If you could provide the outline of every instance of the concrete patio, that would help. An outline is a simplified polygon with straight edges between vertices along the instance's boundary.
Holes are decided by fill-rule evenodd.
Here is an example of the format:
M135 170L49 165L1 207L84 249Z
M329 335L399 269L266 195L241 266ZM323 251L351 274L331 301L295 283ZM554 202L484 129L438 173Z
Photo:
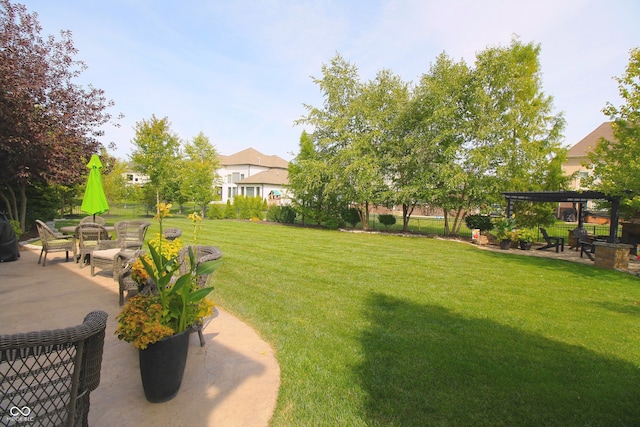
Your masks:
M479 249L487 250L509 254L538 257L550 258L589 265L595 265L594 261L590 260L585 254L582 258L579 250L565 246L565 250L557 252L552 248L551 249L537 250L544 245L540 243L535 243L530 250L524 250L513 248L506 250L500 249L499 245L476 245ZM640 260L634 255L629 255L629 260L628 267L625 272L636 275L640 275Z
M100 385L91 395L90 426L141 426L145 425L174 426L267 426L274 410L280 381L280 371L272 348L248 326L219 308L215 316L205 324L204 333L207 345L200 347L197 334L192 334L187 365L180 392L172 401L158 404L148 403L145 399L140 378L137 351L132 344L120 341L115 337L116 317L122 308L118 304L118 284L111 278L109 270L90 278L90 268L79 269L74 261L65 262L64 252L49 254L45 268L37 264L39 248L21 247L21 259L0 264L0 335L66 327L80 324L87 313L95 309L106 311L109 315L106 333Z

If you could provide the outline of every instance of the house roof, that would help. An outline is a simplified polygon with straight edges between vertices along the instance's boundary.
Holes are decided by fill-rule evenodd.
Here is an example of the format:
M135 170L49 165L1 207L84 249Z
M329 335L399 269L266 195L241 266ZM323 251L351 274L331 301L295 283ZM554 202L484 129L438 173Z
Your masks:
M238 184L266 184L284 186L289 184L288 177L288 171L276 168L275 168L252 175L238 182Z
M239 165L255 165L270 168L275 168L288 169L288 162L280 157L275 155L266 155L252 148L248 148L237 153L227 156L221 155L219 156L222 166Z
M604 138L610 141L615 140L611 126L612 122L604 122L572 147L567 151L567 157L584 157L593 150L601 138Z

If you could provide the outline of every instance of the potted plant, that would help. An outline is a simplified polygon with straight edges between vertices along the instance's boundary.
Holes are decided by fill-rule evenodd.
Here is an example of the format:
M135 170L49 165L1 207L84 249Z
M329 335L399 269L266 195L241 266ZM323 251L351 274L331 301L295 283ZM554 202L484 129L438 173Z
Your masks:
M517 230L517 234L520 247L523 250L530 250L532 246L533 242L534 242L538 239L537 231L531 228L525 228Z
M194 324L211 314L213 304L206 297L213 291L213 287L198 288L196 280L199 275L210 274L221 265L221 260L209 261L197 266L193 250L189 246L189 257L183 262L188 262L185 274L178 274L180 265L178 256L167 257L161 246L168 244L162 236L162 219L167 216L171 205L160 203L156 217L160 223L160 235L157 248L155 244L149 244L149 256L139 258L145 274L137 273L137 280L143 282L138 295L130 298L117 318L118 326L116 333L119 339L133 343L139 350L141 376L146 399L154 403L165 402L175 397L180 387L188 353L189 335Z
M514 218L500 218L495 221L495 234L496 238L500 245L501 249L509 249L511 245L512 239L513 241L517 234L514 233L515 223Z

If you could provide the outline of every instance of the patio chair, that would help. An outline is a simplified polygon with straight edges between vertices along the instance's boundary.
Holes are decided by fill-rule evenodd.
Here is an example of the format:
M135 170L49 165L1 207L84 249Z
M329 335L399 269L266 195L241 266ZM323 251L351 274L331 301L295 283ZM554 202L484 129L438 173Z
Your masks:
M131 257L136 250L142 249L146 232L150 225L149 221L137 220L121 221L115 224L116 239L112 241L104 242L92 252L91 261L91 276L95 276L95 268L106 269L111 269L113 273L113 279L118 281L118 262L125 258Z
M87 426L91 392L99 386L107 313L100 311L91 311L80 325L63 329L41 331L0 336L0 412L4 425L23 425L26 420L29 425L74 426Z
M145 250L136 250L130 257L125 251L119 255L119 264L120 268L117 268L117 274L119 286L119 304L121 307L124 303L124 294L126 291L128 296L133 292L138 292L138 283L133 280L132 275L132 267L137 258L145 254Z
M547 245L538 248L538 250L543 250L551 248L555 248L556 252L559 252L560 250L564 251L565 238L561 237L552 237L548 235L547 231L543 228L539 228L540 231Z
M128 220L117 222L114 226L116 234L116 246L118 246L125 249L130 248L135 250L141 248L144 243L145 236L148 229L151 224L147 221L143 220Z
M180 267L178 272L182 275L190 271L189 254L189 247L191 247L194 253L196 260L196 267L205 262L219 259L222 257L222 253L218 247L214 246L196 245L186 246L181 249L178 256L178 260ZM205 345L203 333L203 323L197 323L193 325L193 330L198 332L201 347ZM210 275L199 275L196 279L196 283L199 289L206 287Z
M580 255L581 259L585 253L591 261L595 261L594 260L595 247L593 243L595 239L589 237L587 230L583 228L577 228L572 231L572 234L576 242L575 251L580 250Z
M95 223L103 226L106 224L106 220L102 217L97 215L96 216L90 215L91 216L86 216L81 219L80 224L89 223Z
M104 226L94 223L85 222L80 224L76 227L75 235L78 241L79 260L78 258L79 268L83 268L88 257L90 259L91 253L104 242L110 241L108 232Z
M76 247L75 236L65 235L60 233L56 233L43 222L39 220L36 220L36 226L42 245L42 249L38 260L38 264L42 262L42 266L46 266L46 258L49 252L66 252L66 261L69 262L69 252L72 252L75 258L77 252Z

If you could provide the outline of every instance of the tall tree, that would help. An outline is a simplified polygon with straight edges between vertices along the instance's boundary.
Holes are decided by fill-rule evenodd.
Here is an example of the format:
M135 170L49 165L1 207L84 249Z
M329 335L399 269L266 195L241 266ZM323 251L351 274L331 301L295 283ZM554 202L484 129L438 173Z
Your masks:
M493 47L477 53L475 67L465 95L468 125L464 129L465 141L457 155L456 165L460 167L458 187L441 203L446 212L454 212L455 218L454 231L464 216L463 211L491 203L504 202L500 193L504 191L528 191L557 190L563 188L567 181L561 173L561 165L567 150L560 145L560 140L565 123L563 114L553 114L553 98L543 93L539 58L540 46L532 43L524 44L514 37L509 47ZM524 212L525 206L518 206L519 214Z
M308 114L298 122L314 126L313 140L318 159L326 164L328 177L327 184L324 188L324 198L331 200L341 200L357 210L363 229L368 229L370 208L383 201L386 187L380 151L383 141L390 135L389 128L393 116L397 114L391 93L402 91L403 85L397 77L384 70L378 73L375 80L365 83L360 82L357 69L354 65L344 60L340 55L336 55L329 64L322 67L323 77L315 80L323 93L325 101L322 108L307 106Z
M113 104L106 100L103 91L90 86L86 88L76 83L75 79L86 69L86 64L73 58L77 54L70 31L61 31L58 39L52 36L43 39L40 34L42 30L35 13L29 14L23 5L13 4L8 0L0 0L0 197L5 203L11 218L19 220L22 228L26 229L27 203L27 187L36 185L65 186L69 187L79 183L86 177L86 164L92 153L98 152L99 143L97 139L102 133L100 126L108 122L111 116L104 111Z
M320 159L312 139L312 135L303 130L299 141L300 151L289 164L288 170L289 178L289 187L293 195L292 202L296 210L301 215L303 224L309 221L321 222L326 220L325 216L336 216L338 212L336 208L326 196L325 188L329 180L329 175L326 163Z
M136 134L133 140L134 148L130 158L136 170L149 176L150 182L155 190L156 200L156 205L160 203L161 197L165 196L163 192L171 176L175 174L180 142L178 137L170 128L170 123L167 117L159 119L153 114L151 119L137 122L135 128Z
M202 217L206 216L206 210L209 203L214 200L216 196L214 188L214 182L218 176L216 172L220 165L217 151L208 138L201 131L192 141L185 146L185 153L186 157L183 162L181 192L187 199L192 200L201 207Z
M640 156L640 48L635 48L630 51L630 59L625 71L621 76L615 78L618 83L619 94L624 103L617 107L610 103L602 110L613 121L612 126L615 141L601 140L589 155L590 164L584 165L592 169L592 175L585 180L586 184L605 193L622 197L621 203L626 214L637 215L640 210L640 166L639 160Z
M441 54L432 65L430 71L423 75L419 83L413 90L412 96L396 126L397 132L402 137L392 140L386 153L388 157L389 175L392 182L392 199L403 207L403 229L407 231L409 220L414 208L419 205L438 205L442 207L451 199L460 195L460 165L455 161L465 134L463 127L466 122L465 88L469 83L470 70L463 62L455 63L445 54Z
M560 142L565 123L562 113L553 114L553 98L543 92L539 58L540 45L530 43L524 44L514 37L509 47L496 47L488 48L477 55L475 75L477 93L474 118L477 127L472 141L480 156L489 158L490 162L484 164L487 170L495 174L502 191L554 190L564 183L558 181L559 162L551 162L555 158L562 158L566 153L566 149L562 148ZM480 162L476 155L475 162Z

